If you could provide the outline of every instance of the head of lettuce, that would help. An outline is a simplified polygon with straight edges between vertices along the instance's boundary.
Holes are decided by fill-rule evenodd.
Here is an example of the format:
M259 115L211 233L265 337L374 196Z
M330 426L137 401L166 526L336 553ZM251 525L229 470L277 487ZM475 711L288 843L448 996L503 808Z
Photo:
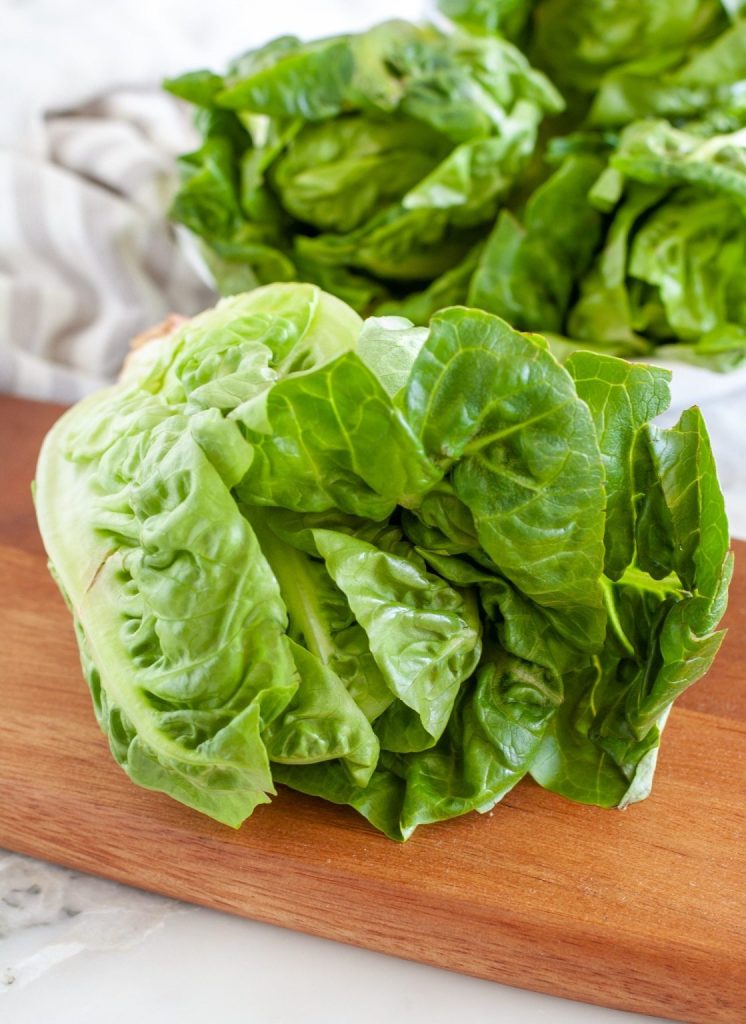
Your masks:
M477 258L477 248L505 197L525 169L534 151L543 116L563 109L559 93L510 42L494 37L442 32L433 27L390 20L365 32L306 42L284 35L232 62L225 75L197 70L165 83L168 90L195 105L203 144L180 160L182 182L171 213L196 235L221 293L228 294L276 281L308 280L343 298L360 313L398 310L425 324L431 313L462 295Z
M115 758L132 780L236 827L281 784L354 808L391 838L406 839L418 825L493 806L527 773L547 788L582 802L621 807L648 795L664 722L675 698L706 671L717 651L731 565L724 510L704 424L694 408L669 430L649 425L668 402L668 372L593 353L576 353L562 367L539 336L519 334L494 315L461 307L445 309L424 329L396 317L364 321L340 300L309 284L278 284L231 298L136 352L118 385L91 396L66 413L45 439L37 471L35 505L50 564L71 610L96 715Z

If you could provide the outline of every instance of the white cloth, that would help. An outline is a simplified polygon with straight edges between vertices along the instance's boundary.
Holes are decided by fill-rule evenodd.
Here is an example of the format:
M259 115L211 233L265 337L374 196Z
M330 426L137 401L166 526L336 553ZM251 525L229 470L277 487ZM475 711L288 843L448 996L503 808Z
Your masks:
M0 154L0 210L2 266L0 273L0 388L31 397L70 401L111 381L120 368L130 338L174 310L192 314L212 301L212 293L189 264L163 214L173 186L173 159L188 134L188 124L177 105L152 91L122 90L68 112L50 114L45 121L45 155L6 151Z
M0 92L3 108L0 123L0 389L35 398L71 401L114 379L133 336L173 311L191 315L215 298L193 255L193 249L164 216L175 185L174 157L195 141L185 108L160 91L161 78L201 67L223 68L228 58L277 34L290 32L305 37L362 29L386 17L419 18L433 9L425 0L275 0L269 5L246 0L39 0L0 0ZM673 364L675 412L696 401L703 409L712 437L734 534L746 538L746 463L741 446L746 439L746 370L727 376Z

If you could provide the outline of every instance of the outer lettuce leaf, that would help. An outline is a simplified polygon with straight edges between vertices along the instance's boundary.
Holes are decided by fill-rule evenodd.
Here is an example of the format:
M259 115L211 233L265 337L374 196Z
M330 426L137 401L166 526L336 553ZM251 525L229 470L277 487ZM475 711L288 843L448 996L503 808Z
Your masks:
M589 644L600 643L603 630L602 596L598 582L603 561L603 518L604 502L601 458L588 408L578 400L570 377L537 341L517 333L497 318L462 309L447 310L433 318L429 337L415 362L403 401L408 417L432 458L451 470L454 493L472 512L480 545L511 583L543 607L562 609L568 635L584 636Z
M260 399L278 378L290 380L355 343L360 321L344 305L309 286L276 287L226 302L134 359L122 386L75 408L51 434L39 465L40 523L61 584L75 614L98 715L120 763L137 782L163 791L234 826L273 791L269 758L295 764L337 758L360 786L375 768L379 744L364 715L331 666L291 642L285 603L275 574L230 490L243 479L254 455L234 421L223 417L239 404ZM339 666L372 661L359 626L340 640ZM366 690L368 711L377 700ZM379 697L376 714L390 701ZM369 665L365 684L373 687ZM53 511L65 503L65 516Z
M638 532L639 565L658 578L666 569L680 578L688 596L671 608L662 626L660 646L663 661L655 687L649 687L638 695L632 724L638 733L666 706L708 669L725 633L714 631L725 610L728 586L732 572L732 557L728 553L729 540L723 498L717 483L716 469L700 410L694 408L684 412L676 426L667 430L648 426L640 443L649 458L638 458L641 491ZM653 543L665 528L669 539L661 551L654 550Z
M645 797L648 793L656 761L660 732L658 726L650 730L643 742L627 744L624 751L623 768L605 748L599 734L605 714L614 710L614 673L619 670L618 664L611 662L606 675L595 665L569 674L565 678L564 700L555 717L550 723L531 766L531 775L540 785L578 802L605 807L620 807Z
M182 325L174 334L136 350L130 357L123 373L123 381L153 394L161 394L168 407L188 404L189 412L196 408L216 408L224 415L252 400L261 400L275 381L301 374L314 367L326 365L339 355L353 349L361 328L361 321L349 307L312 285L276 284L262 289L224 300L216 307Z
M237 492L243 501L250 504L278 505L298 511L317 512L333 509L381 520L391 514L397 503L406 505L441 477L378 380L354 352L349 352L320 369L277 382L261 403L246 403L232 413L252 445L253 461ZM378 445L371 448L371 438L377 438Z
M605 586L609 623L604 649L591 666L565 677L565 701L552 721L530 771L539 784L582 802L624 806L649 794L662 729L674 700L708 670L724 636L715 629L723 613L732 568L723 502L709 445L699 411L687 410L675 427L665 430L641 423L635 429L629 406L654 399L653 411L658 408L657 390L634 369L610 366L602 373L589 354L574 356L574 366L599 425L609 467L608 486L616 520L635 531L634 563L616 583ZM619 403L618 375L631 371L639 375L629 403ZM620 472L620 461L629 461L635 481L631 489L628 472ZM628 547L616 569L630 556Z
M274 790L261 731L283 711L299 685L285 634L285 610L275 581L247 522L243 519L218 471L193 437L182 414L169 415L147 398L139 418L131 409L133 394L125 390L119 399L106 391L79 405L63 418L46 440L38 468L39 518L44 538L84 640L84 660L99 716L118 761L137 783L159 790L235 826ZM74 440L102 416L108 437L100 437L96 453L80 452Z
M148 390L160 390L168 403L187 403L188 408L215 407L239 427L250 443L251 456L238 479L231 483L246 504L281 505L292 510L315 512L334 508L379 520L390 514L397 501L404 503L440 478L380 381L353 350L361 332L361 321L349 307L311 285L277 285L221 302L215 310L184 325L159 353L145 354L133 364L128 378ZM369 437L387 437L390 447L371 457ZM394 467L390 461L391 451L398 452Z
M588 405L593 416L605 469L607 497L605 534L605 573L611 579L618 579L635 558L634 522L630 512L635 491L633 455L637 439L646 423L665 411L670 403L669 387L670 371L659 368L630 364L624 361L588 352L579 352L571 356L564 365L575 381L578 394Z

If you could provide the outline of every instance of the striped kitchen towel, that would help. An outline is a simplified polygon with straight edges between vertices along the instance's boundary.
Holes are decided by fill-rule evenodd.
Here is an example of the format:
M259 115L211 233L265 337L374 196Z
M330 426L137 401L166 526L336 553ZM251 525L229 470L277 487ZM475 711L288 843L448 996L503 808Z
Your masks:
M174 311L191 315L215 299L165 215L175 184L174 156L193 143L190 120L175 100L149 87L112 92L75 109L47 115L42 122L43 142L32 154L9 148L0 153L0 389L35 398L72 401L116 377L132 336Z
M199 67L223 68L231 57L276 35L291 32L303 37L361 29L388 16L421 18L427 0L316 0L275 0L270 6L237 0L126 0L22 0L0 0L0 108L0 390L37 398L71 401L115 378L132 336L172 312L190 314L214 301L213 292L203 281L191 242L167 223L167 209L175 184L174 157L192 146L191 114L159 89L160 79Z

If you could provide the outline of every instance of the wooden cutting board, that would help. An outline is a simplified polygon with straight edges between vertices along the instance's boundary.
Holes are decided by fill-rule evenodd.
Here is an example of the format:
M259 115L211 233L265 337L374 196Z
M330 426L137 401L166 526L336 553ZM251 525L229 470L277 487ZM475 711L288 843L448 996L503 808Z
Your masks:
M40 440L60 408L0 399L2 489L0 524L0 845L181 899L441 967L580 1000L694 1022L746 1022L746 544L741 544L727 622L731 631L713 671L676 705L666 729L654 792L649 800L620 813L575 805L524 780L492 813L423 828L404 846L375 834L355 813L285 791L234 832L160 795L135 788L115 764L95 722L79 667L70 618L48 573L34 523L29 488Z

